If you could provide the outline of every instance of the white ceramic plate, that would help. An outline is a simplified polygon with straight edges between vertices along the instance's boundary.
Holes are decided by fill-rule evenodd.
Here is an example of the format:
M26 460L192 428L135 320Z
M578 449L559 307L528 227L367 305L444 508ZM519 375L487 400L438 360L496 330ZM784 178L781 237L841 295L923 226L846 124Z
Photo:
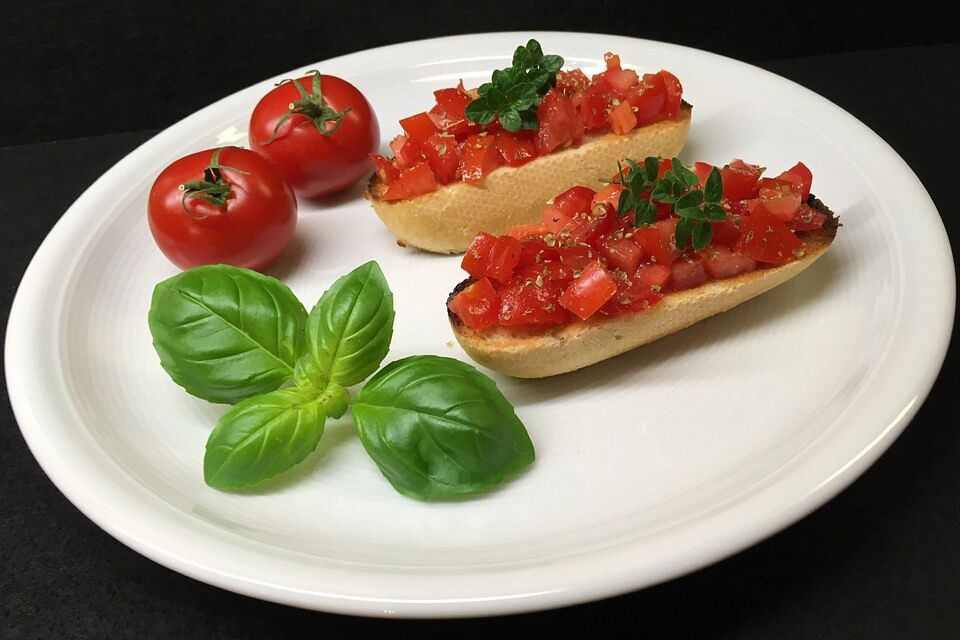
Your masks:
M246 143L245 124L253 104L284 74L226 98L164 131L114 166L74 204L48 236L25 275L13 306L6 342L6 371L12 404L30 449L59 489L100 527L144 555L188 576L248 595L309 608L369 615L430 616L482 615L554 607L633 590L682 574L729 555L790 524L833 496L868 467L903 429L929 391L944 357L954 310L954 277L949 246L938 213L917 178L891 148L852 116L800 86L751 66L696 50L628 38L581 34L523 33L443 38L375 49L308 66L349 79L367 95L379 114L386 143L401 118L431 105L431 91L464 79L469 86L506 64L514 47L532 35L571 64L598 71L608 49L645 71L669 68L681 78L695 117L684 159L721 163L738 156L780 171L802 158L815 172L814 192L839 214L843 225L829 254L795 280L722 316L618 358L553 380L520 381L494 376L527 426L537 450L537 463L505 486L478 499L440 504L417 503L394 492L364 453L347 419L329 426L316 456L290 476L253 495L228 495L205 487L200 470L205 439L222 409L191 397L167 379L151 347L146 317L153 284L176 272L156 250L145 222L145 200L151 180L167 163L188 152L227 143ZM442 303L460 277L459 260L400 249L355 190L323 206L303 206L296 243L273 269L309 306L338 275L371 258L379 260L397 296L397 325L390 360L418 352L466 357L453 342Z

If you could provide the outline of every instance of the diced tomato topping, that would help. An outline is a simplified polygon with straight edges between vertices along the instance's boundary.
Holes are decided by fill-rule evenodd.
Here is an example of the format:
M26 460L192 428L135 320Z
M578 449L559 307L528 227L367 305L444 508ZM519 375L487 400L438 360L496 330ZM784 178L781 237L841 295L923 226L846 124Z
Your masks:
M759 198L765 209L782 221L786 222L796 218L801 204L801 196L797 188L789 182L777 179L764 178L759 181Z
M543 237L527 237L522 240L519 265L526 265L534 263L538 261L544 261L560 258L556 248L555 241L551 247Z
M604 57L605 65L608 71L617 70L621 70L621 61L620 56L611 52L605 52Z
M408 138L422 145L428 139L439 131L427 113L423 112L407 118L400 120L400 124L406 133Z
M485 276L489 262L490 253L497 240L495 236L485 232L479 232L465 253L461 263L461 268L475 278L481 278Z
M435 191L438 187L435 177L428 163L421 162L402 172L387 188L380 199L387 201L396 201L428 193Z
M395 161L398 169L402 171L422 162L424 158L421 151L420 145L404 136L401 135L396 137L389 145L394 153Z
M559 299L561 305L582 319L587 319L596 313L617 291L617 284L606 269L597 261L593 261L586 266L579 276L570 283L561 295Z
M827 220L826 215L814 209L805 203L802 203L795 218L787 222L788 227L796 231L807 231L821 228Z
M748 256L732 252L729 248L722 247L708 247L700 251L703 261L703 266L710 278L717 279L729 278L756 269L756 262Z
M623 185L615 183L609 183L603 187L600 191L596 193L591 202L591 210L601 203L608 203L615 211L619 203L620 196L623 190Z
M506 326L531 325L552 325L565 324L569 319L569 314L559 303L559 288L551 286L539 286L523 283L506 285L500 291L501 304L498 319L499 325Z
M664 82L666 88L667 96L665 108L665 114L668 119L675 119L679 112L682 96L682 87L680 81L671 72L662 69L658 74Z
M615 230L618 226L618 221L614 211L608 204L601 202L593 212L575 214L571 220L561 231L561 238L565 238L567 234L573 239L583 242L593 244L602 236Z
M394 164L390 160L379 154L371 154L371 158L374 163L376 173L383 182L388 185L392 184L399 176L400 172Z
M697 176L699 180L701 189L706 185L707 179L713 168L713 166L707 163L701 162L696 162L694 166L694 172Z
M572 71L559 71L557 75L556 88L566 96L569 97L578 92L585 90L591 83L589 78L579 69L575 69Z
M741 235L736 223L729 218L720 222L712 222L713 232L711 243L716 246L720 246L732 248Z
M581 272L588 264L596 259L597 255L593 249L587 244L575 244L577 245L558 247L557 250L558 258L561 263L567 266L576 273Z
M498 238L490 251L485 274L494 279L504 282L510 278L520 259L521 241L514 237L506 235Z
M531 237L536 237L541 236L548 232L546 225L540 224L532 224L528 225L520 225L512 227L508 230L508 235L521 240Z
M618 135L622 135L629 132L637 126L637 119L629 102L625 101L612 110L608 117L608 121L613 132Z
M464 143L461 155L461 174L463 182L474 183L482 181L486 175L498 167L499 163L498 153L494 144L495 138L489 135L478 134L469 136Z
M641 311L649 308L662 299L663 294L657 289L639 279L635 276L631 277L624 273L617 272L614 277L617 284L617 291L600 309L601 314L610 316ZM670 269L666 269L668 276Z
M660 293L665 290L672 273L672 269L668 266L653 264L644 264L637 269L633 277L634 281L649 289L655 293Z
M636 71L627 69L609 69L601 74L602 80L608 87L616 91L623 93L627 92L630 88L636 86L639 82L639 77Z
M495 138L497 150L502 160L503 164L513 167L520 166L536 158L537 154L535 144L531 139L506 131L502 131L497 133Z
M602 84L593 84L585 91L572 97L572 102L577 110L578 116L586 132L597 132L604 131L609 126L607 118L612 96Z
M674 290L681 290L696 287L709 279L702 260L698 257L686 257L676 261L672 266L671 279Z
M680 252L673 245L673 235L676 224L676 218L662 220L646 228L639 228L634 231L633 239L641 248L644 256L648 256L650 261L660 265L669 266L680 256Z
M460 156L459 146L455 138L435 133L422 143L421 149L439 183L445 185L455 181L459 178Z
M738 159L719 170L723 181L723 196L733 202L756 197L757 193L757 186L761 173L760 167L748 164Z
M448 307L468 327L475 330L481 331L496 324L500 310L500 297L488 278L482 278L465 288L449 302Z
M741 236L734 247L735 251L756 261L777 265L784 264L802 256L803 244L780 219L767 211L764 205L760 204L754 210L752 214L742 219L740 226Z
M474 98L460 88L448 88L434 91L437 106L449 117L456 120L461 120L465 119L465 111L467 106Z
M555 197L552 203L545 206L543 210L543 223L550 233L557 234L571 223L575 214L590 211L592 202L596 192L586 186L574 186Z
M624 238L622 231L615 234L601 237L598 242L599 251L606 259L609 266L623 271L628 274L632 274L637 268L642 257L642 250L632 239Z
M800 161L794 167L784 172L775 179L790 182L796 189L800 191L801 199L805 202L809 196L813 178L812 173L809 168Z
M635 109L635 116L640 127L663 118L663 113L667 100L667 93L665 84L662 76L655 74L644 74L643 82L627 91L626 99Z
M539 154L544 155L568 144L579 144L584 134L584 126L580 121L575 107L570 100L554 89L548 92L542 100L538 108L539 127L536 140L536 147Z
M517 271L516 276L516 280L520 283L541 286L545 283L550 283L557 286L566 286L573 278L573 270L558 260L545 260L544 262L528 264Z

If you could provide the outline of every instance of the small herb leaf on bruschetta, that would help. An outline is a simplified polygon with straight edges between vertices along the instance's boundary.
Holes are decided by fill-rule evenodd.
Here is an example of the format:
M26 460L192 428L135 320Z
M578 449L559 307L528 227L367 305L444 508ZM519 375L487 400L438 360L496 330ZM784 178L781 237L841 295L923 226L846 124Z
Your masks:
M407 357L387 365L368 382L353 401L351 408L360 438L366 450L388 480L401 494L423 500L450 498L486 490L533 462L535 453L527 432L512 407L491 379L462 361L431 355Z

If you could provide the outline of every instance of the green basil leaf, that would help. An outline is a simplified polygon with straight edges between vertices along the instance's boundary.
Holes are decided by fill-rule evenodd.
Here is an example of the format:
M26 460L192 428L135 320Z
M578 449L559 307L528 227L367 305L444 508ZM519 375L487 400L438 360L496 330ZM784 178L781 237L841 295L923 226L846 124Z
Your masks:
M404 495L423 500L446 498L479 492L492 487L531 463L535 456L533 446L522 423L492 380L464 362L436 356L413 356L390 363L375 375L356 396L351 408L359 435L365 449L394 488Z
M646 177L648 182L653 183L659 178L659 159L655 157L647 157L644 161L644 166Z
M526 49L529 55L529 60L530 66L540 65L544 57L540 43L534 39L530 39L526 45Z
M477 89L477 93L479 97L484 97L491 87L494 86L489 81L488 83L484 83L480 85Z
M695 249L701 249L707 246L712 238L713 231L712 226L708 221L703 220L699 220L695 222L692 231L692 244Z
M378 264L371 260L337 280L322 296L310 313L307 325L307 344L315 366L323 375L318 385L322 389L329 380L345 387L357 384L375 372L388 352L392 336L394 319L393 295Z
M696 190L692 190L681 196L675 203L675 209L680 210L680 209L695 208L701 204L703 200L703 192Z
M507 102L512 104L524 99L531 99L535 100L537 96L536 92L536 88L534 84L529 82L521 82L512 86L506 91L505 96Z
M671 186L669 182L662 179L661 181L657 182L651 194L651 199L664 203L674 203L676 200L672 194Z
M635 226L639 227L651 224L656 220L656 208L654 204L645 199L639 199L636 201L635 218Z
M681 250L688 244L692 231L693 220L687 217L683 217L678 220L674 235L676 247Z
M316 449L323 432L326 415L344 411L346 406L346 394L342 388L333 386L319 397L296 388L287 388L253 397L237 404L223 415L208 439L204 459L204 479L209 486L219 489L238 489L251 486L274 477L298 464Z
M539 64L540 68L549 72L552 74L556 74L562 67L564 63L564 59L558 55L544 55Z
M632 209L636 206L633 196L633 192L629 189L624 189L620 194L617 206L617 215L621 217L625 216Z
M525 68L532 65L532 61L530 52L525 46L518 46L516 49L512 58L512 66L515 67Z
M723 194L723 188L722 177L719 170L714 166L711 170L706 181L704 188L704 199L708 202L719 202Z
M520 115L516 109L510 108L500 113L500 123L504 129L511 132L515 132L521 128L522 123Z
M678 158L674 157L671 162L672 169L675 176L688 187L699 185L699 177L683 165Z
M296 361L305 348L304 335L307 315L303 306L287 286L275 279L249 270L223 265L208 265L190 269L156 285L148 318L148 323L161 364L174 381L191 394L211 402L232 404L258 394L277 389L292 378Z
M720 204L716 203L708 203L703 208L703 214L708 220L720 222L726 218L726 212Z
M467 106L465 110L466 117L471 121L482 125L489 124L496 116L496 111L490 108L488 100L484 97L480 97L471 101Z
M537 114L535 110L527 110L525 111L520 111L519 113L521 120L521 125L523 129L536 130L539 128L539 122Z

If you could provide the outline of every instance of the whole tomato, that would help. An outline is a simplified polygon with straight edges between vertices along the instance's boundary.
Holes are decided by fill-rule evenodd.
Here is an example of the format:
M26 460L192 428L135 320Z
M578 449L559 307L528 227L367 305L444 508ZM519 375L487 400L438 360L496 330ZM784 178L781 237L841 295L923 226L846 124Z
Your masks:
M311 198L343 190L355 183L372 169L370 154L378 151L380 131L377 118L366 98L351 84L337 77L314 72L310 75L281 83L262 98L252 112L249 129L250 148L277 165L287 181L300 196Z
M277 168L260 155L241 148L225 147L202 151L180 158L162 171L151 188L148 201L148 217L151 231L158 246L170 261L184 269L200 265L221 263L258 270L268 267L289 244L294 234L297 220L297 205L294 193Z

